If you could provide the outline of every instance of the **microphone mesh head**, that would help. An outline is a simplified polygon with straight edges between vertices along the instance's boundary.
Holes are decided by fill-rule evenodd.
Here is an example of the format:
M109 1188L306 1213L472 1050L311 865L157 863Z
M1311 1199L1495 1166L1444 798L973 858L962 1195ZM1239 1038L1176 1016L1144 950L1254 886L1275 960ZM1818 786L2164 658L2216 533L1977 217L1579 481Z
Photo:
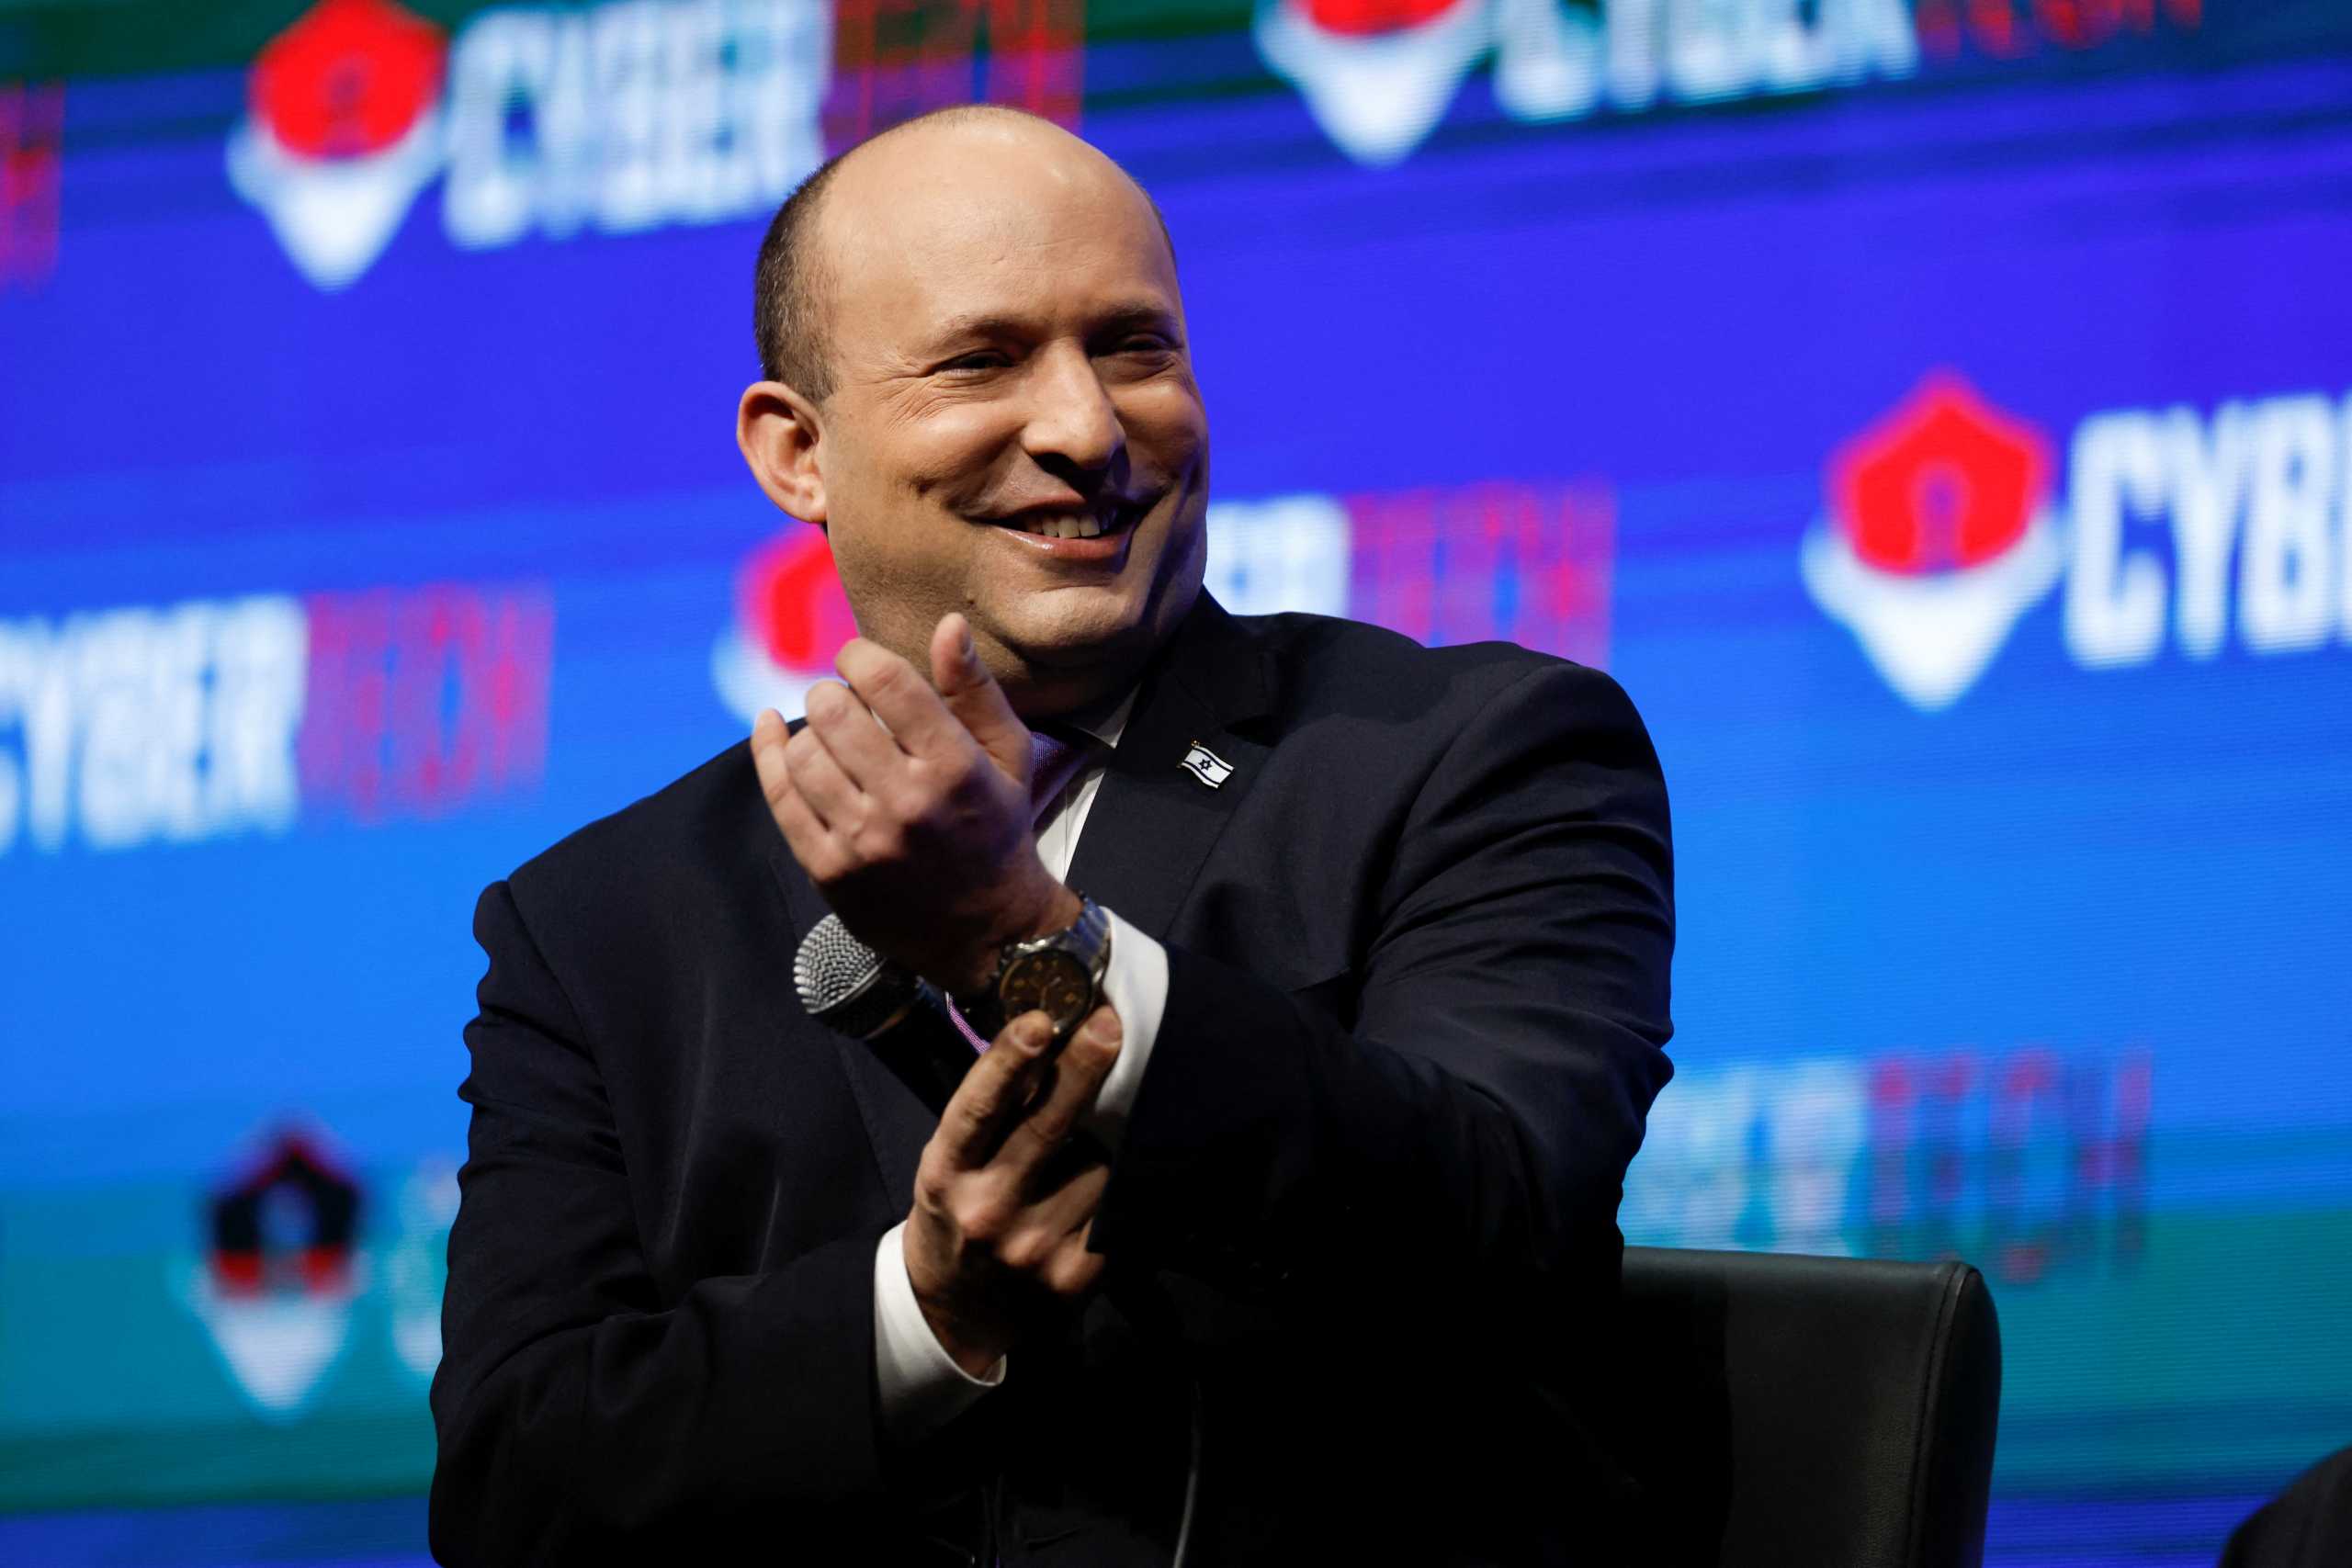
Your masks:
M813 1016L822 1017L841 1008L874 983L884 964L878 953L849 932L836 915L828 915L808 932L797 952L793 980L805 1009Z

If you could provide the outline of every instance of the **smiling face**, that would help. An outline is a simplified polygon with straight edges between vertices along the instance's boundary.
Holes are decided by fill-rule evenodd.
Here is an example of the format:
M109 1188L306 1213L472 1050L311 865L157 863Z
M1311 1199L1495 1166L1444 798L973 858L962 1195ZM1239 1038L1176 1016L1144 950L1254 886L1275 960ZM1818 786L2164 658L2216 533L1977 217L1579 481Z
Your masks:
M1208 424L1192 371L1174 263L1152 208L1125 175L1093 148L1041 120L993 114L915 126L871 143L838 168L819 216L833 387L821 405L772 394L803 429L754 431L756 386L744 400L744 449L779 505L824 526L861 632L924 667L931 629L952 609L966 613L982 654L1021 711L1034 718L1084 705L1121 691L1194 601L1201 581L1208 474Z

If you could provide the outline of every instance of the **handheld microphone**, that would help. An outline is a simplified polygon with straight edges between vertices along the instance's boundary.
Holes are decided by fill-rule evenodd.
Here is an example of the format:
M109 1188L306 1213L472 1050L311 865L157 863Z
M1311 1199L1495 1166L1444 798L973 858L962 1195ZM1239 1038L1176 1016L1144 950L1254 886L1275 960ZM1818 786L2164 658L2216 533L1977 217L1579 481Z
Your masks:
M829 914L804 936L794 960L794 982L801 1002L812 1018L865 1043L935 1116L943 1113L977 1055L946 1017L944 1000L930 984L888 960L848 931L837 915Z

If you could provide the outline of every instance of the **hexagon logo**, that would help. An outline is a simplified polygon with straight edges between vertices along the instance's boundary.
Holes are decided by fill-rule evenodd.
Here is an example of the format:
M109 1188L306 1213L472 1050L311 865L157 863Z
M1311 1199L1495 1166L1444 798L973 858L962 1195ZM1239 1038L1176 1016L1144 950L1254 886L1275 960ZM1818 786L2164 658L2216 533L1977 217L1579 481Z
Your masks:
M363 1198L359 1184L314 1134L290 1128L270 1138L205 1204L206 1252L182 1280L182 1299L210 1336L227 1373L257 1416L271 1421L293 1420L303 1413L349 1341L353 1302L365 1283L365 1269L356 1245Z
M1864 653L1900 696L1924 712L1947 708L1975 682L2005 643L2018 618L2053 588L2064 564L2060 527L2048 505L2052 458L2041 432L1985 402L1960 376L1941 371L1928 378L1896 409L1833 455L1827 476L1828 513L1810 529L1800 550L1803 578L1820 608L1851 630Z
M357 279L381 254L423 188L439 173L447 157L440 108L447 44L440 30L390 0L322 0L264 49L249 76L248 110L228 144L228 170L233 188L263 213L297 269L321 289L339 289Z

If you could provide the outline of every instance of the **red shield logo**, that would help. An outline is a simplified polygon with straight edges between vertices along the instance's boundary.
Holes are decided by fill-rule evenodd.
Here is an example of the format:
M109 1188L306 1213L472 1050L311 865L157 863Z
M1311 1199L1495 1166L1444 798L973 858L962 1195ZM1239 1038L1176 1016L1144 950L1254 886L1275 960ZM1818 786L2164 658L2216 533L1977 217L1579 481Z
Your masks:
M1838 450L1828 466L1828 513L1805 538L1801 559L1805 582L1822 609L1846 625L1889 684L1916 707L1933 712L1957 700L1988 666L2021 615L2048 592L2061 572L2062 548L2049 506L2051 452L2040 431L1988 404L1957 374L1931 375L1889 415Z
M447 45L439 29L390 0L323 0L264 49L250 75L247 116L231 139L228 171L237 191L262 211L297 267L322 289L337 289L356 280L379 255L422 188L438 174L445 161L440 107Z
M797 716L809 686L833 675L832 657L857 631L824 534L816 527L797 524L753 552L738 573L735 620L720 637L713 651L713 679L724 702L747 726L763 708L775 708L786 718Z

